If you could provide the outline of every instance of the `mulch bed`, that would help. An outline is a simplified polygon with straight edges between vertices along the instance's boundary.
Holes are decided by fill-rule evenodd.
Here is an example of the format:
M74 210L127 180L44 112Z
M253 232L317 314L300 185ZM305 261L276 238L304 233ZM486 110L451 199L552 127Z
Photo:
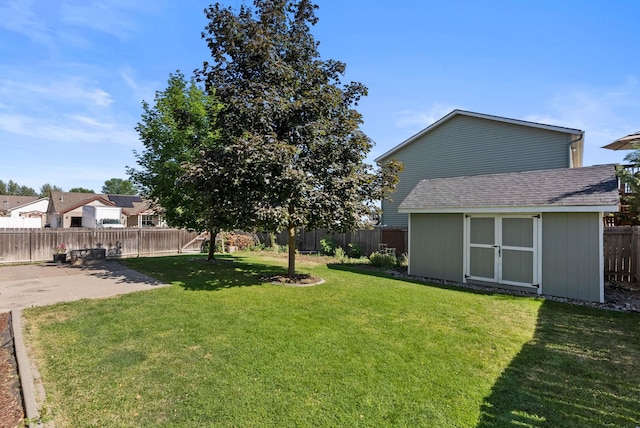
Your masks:
M262 281L277 284L293 286L310 286L319 284L325 281L321 278L312 276L308 274L297 274L293 275L279 274L271 274L273 275L268 275L261 278Z
M0 313L0 428L14 428L22 426L22 422L24 415L19 379L17 371L17 367L14 355L13 339L9 327L9 312Z

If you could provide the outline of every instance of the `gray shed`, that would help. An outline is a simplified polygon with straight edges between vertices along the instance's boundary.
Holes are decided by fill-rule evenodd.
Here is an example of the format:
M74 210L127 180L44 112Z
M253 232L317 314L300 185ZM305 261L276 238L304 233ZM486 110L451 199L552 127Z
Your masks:
M429 179L421 180L399 206L399 212L409 214L409 274L418 276L472 284L486 285L531 291L541 294L592 301L604 302L603 213L618 211L619 197L614 165L600 165L582 168L568 168L497 174Z

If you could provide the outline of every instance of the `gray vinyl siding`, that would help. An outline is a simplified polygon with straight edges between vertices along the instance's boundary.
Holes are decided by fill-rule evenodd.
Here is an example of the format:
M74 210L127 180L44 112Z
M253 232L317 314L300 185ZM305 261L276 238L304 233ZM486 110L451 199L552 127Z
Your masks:
M464 221L462 214L411 214L411 235L409 239L409 271L411 275L422 277L433 278L451 281L462 282L464 241L463 236Z
M383 216L381 221L384 225L407 228L408 215L398 213L398 206L421 179L527 171L570 167L569 150L568 146L572 138L571 134L462 115L453 118L432 130L422 137L389 156L404 163L404 171L400 173L397 190L392 196L392 201L382 201Z
M598 213L544 213L542 219L542 278L543 294L580 299L590 301L600 301L600 274L599 227L600 218Z

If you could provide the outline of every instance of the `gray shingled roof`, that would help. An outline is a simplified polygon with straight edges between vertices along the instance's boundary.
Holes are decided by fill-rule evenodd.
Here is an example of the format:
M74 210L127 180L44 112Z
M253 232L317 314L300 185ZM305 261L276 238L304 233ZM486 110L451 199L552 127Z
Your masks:
M615 207L620 203L614 164L575 168L569 168L485 175L430 179L421 180L399 206L400 212L424 212L448 209L458 212L466 208L525 207L540 208L552 206L556 212L558 207L567 207L567 211L571 211L571 207Z
M150 209L150 204L142 199L138 196L128 195L99 194L89 193L66 192L54 191L51 193L50 212L58 213L62 213L66 212L93 201L99 198L105 203L121 207L124 215L136 215L144 212ZM115 202L120 202L125 201L124 205Z
M6 213L10 210L17 207L40 199L40 196L27 196L5 195L0 195L0 213Z

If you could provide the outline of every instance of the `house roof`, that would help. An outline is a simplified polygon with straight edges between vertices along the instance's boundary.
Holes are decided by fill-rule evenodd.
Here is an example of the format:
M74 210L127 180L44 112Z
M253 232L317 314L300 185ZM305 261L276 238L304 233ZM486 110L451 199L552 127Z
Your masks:
M37 196L26 196L4 195L0 195L0 213L6 213L11 210L17 207L36 201L41 198Z
M576 168L567 168L546 170L446 178L427 179L420 181L400 205L399 212L408 213L423 213L518 212L565 212L569 211L598 212L618 211L619 196L614 164Z
M583 135L584 131L577 129L545 124L534 122L508 118L504 117L456 109L424 129L375 159L377 163L387 158L401 149L419 139L440 126L446 123L452 119L459 116L465 116L478 118L513 124L558 132L566 133L570 135Z
M64 213L72 210L96 200L97 199L101 199L101 201L107 205L113 204L107 199L106 195L91 193L65 192L56 191L51 191L50 207L49 212L60 213Z
M124 214L128 216L142 213L149 209L149 203L138 196L105 194L66 192L55 191L51 195L50 206L53 208L48 211L56 213L62 213L67 212L94 201L99 200L106 205L109 205L121 207Z

